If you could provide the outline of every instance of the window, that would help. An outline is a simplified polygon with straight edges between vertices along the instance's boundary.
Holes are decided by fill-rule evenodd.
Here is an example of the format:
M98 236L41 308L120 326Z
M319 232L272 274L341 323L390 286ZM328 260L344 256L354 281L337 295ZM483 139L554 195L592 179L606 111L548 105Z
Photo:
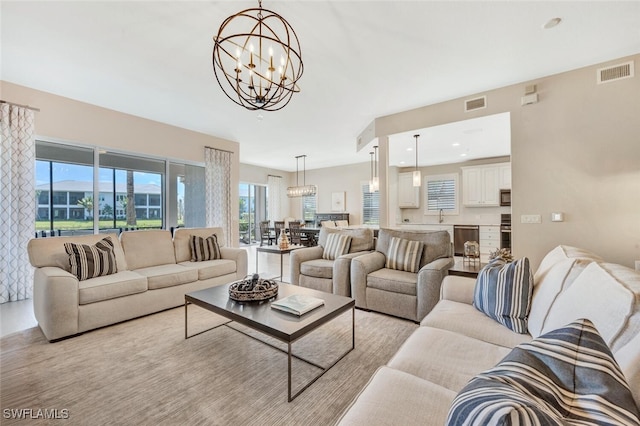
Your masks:
M452 174L425 176L425 199L427 200L425 204L425 215L437 215L442 208L444 214L458 214L458 174Z
M368 225L379 225L379 191L371 192L370 193L369 182L361 182L362 196L362 212L363 224Z
M302 196L302 217L305 222L310 223L315 223L315 216L317 209L317 195L311 196Z

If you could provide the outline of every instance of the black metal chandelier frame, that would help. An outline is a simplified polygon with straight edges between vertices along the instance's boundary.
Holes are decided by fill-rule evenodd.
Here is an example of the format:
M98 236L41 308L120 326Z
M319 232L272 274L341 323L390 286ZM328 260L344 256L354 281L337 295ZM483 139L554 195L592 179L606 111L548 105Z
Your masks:
M275 111L281 109L289 103L293 94L301 91L297 84L304 70L299 39L291 26L281 15L261 7L263 1L259 0L259 7L244 10L225 19L215 37L212 58L214 73L218 83L227 97L237 104L249 110ZM280 61L274 65L274 58L279 53Z

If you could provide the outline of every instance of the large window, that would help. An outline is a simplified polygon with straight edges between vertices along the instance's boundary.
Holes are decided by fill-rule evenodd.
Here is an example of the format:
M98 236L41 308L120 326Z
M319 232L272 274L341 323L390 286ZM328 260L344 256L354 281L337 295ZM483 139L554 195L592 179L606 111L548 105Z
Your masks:
M311 196L302 196L302 218L305 223L315 223L315 216L317 209L317 195Z
M441 209L444 214L458 214L458 174L452 174L425 176L425 199L427 200L425 204L425 215L439 214Z
M379 191L370 192L369 182L361 182L362 196L362 212L363 224L368 225L379 225Z
M59 230L61 234L93 233L94 225L101 231L109 231L127 228L159 228L185 225L185 216L196 218L188 226L204 226L204 212L203 189L193 188L204 185L204 167L175 163L170 164L180 170L176 173L170 173L174 180L168 189L166 183L166 160L149 158L126 154L100 151L96 155L95 149L40 141L36 142L36 230ZM167 197L175 205L169 205L171 216L169 221L165 215ZM94 172L97 168L98 183L94 186ZM197 181L203 185L192 185L187 183ZM99 164L94 164L96 157Z

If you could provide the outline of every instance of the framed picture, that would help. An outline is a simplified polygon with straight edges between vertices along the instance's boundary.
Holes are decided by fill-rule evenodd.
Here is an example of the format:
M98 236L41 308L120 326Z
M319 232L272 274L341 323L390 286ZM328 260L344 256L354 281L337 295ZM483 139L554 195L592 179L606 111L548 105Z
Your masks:
M334 192L332 193L331 204L331 210L334 212L344 212L345 210L345 193L344 191L342 192Z

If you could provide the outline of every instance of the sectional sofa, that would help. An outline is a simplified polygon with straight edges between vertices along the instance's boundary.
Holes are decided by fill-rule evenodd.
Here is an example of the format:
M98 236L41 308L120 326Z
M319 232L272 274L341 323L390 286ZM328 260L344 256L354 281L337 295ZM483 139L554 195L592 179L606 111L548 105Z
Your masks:
M115 266L103 275L81 280L71 272L70 256L65 249L65 243L75 243L91 247L97 245L107 234L32 239L28 244L29 261L35 268L33 298L35 317L46 338L51 341L184 304L184 294L193 291L230 282L245 277L247 273L247 251L243 249L224 247L224 235L221 228L178 228L173 235L167 230L124 231L118 236L114 234L108 235L115 255ZM191 237L196 236L205 239L215 234L218 244L217 260L192 261Z
M565 417L583 415L586 407L591 424L640 424L637 416L640 403L640 273L620 265L607 263L595 254L574 247L558 246L546 255L532 279L533 287L526 334L516 333L474 307L476 279L448 275L442 284L441 299L387 364L378 370L340 418L338 425L405 425L520 424L526 423L500 423L494 407L506 410L507 416L532 415L541 424L568 424ZM576 320L585 318L591 321L604 342L599 351L587 321L567 326ZM551 421L535 410L552 403L562 404L562 409L545 409L560 420ZM522 396L527 385L540 385L542 390L531 401ZM600 409L613 411L619 418L611 423L596 417ZM520 411L512 410L504 397L519 397ZM573 389L550 392L564 378ZM611 352L619 368L605 361L607 349ZM581 333L577 343L566 342L577 329ZM487 411L493 416L478 420ZM468 407L475 397L478 404Z

